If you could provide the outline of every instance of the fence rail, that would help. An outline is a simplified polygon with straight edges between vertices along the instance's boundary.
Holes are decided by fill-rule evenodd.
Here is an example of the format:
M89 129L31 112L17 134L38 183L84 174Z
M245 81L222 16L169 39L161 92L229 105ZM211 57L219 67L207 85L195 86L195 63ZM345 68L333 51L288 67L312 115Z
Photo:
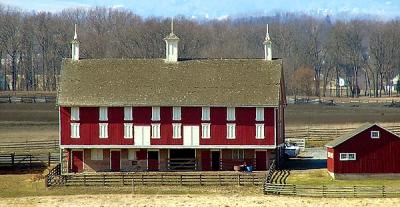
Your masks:
M152 174L144 173L121 173L115 174L111 173L107 174L96 173L96 174L61 175L59 179L52 179L58 182L48 182L47 185L52 186L62 185L69 186L124 186L151 185L221 185L219 186L228 185L259 185L263 184L264 178L264 174L246 174L242 173L234 174L202 174L196 173L192 174L188 173L175 173L171 174L165 173L156 173ZM62 182L58 181L62 180Z
M17 142L4 142L0 143L0 152L19 151L23 151L42 150L55 150L59 148L59 140L31 140L33 141Z
M296 196L319 197L400 197L400 188L390 188L383 186L342 186L344 187L336 186L306 186L302 185L282 184L275 184L269 183L264 186L264 190L265 194L286 195Z
M8 154L0 154L0 165L3 166L25 165L42 164L49 166L52 164L58 163L59 161L59 153L50 153L50 152L46 154L18 154L14 153Z

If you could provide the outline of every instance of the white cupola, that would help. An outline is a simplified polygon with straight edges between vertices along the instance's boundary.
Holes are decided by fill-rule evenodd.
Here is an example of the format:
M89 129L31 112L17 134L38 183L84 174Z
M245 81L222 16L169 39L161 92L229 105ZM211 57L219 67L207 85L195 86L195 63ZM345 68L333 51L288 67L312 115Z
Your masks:
M164 39L166 43L166 57L165 61L169 63L176 63L178 60L178 47L179 37L178 37L174 34L173 27L173 19L172 17L171 24L171 33L166 37Z
M71 42L71 48L72 50L71 55L72 61L78 61L79 59L79 43L77 35L77 27L75 23L75 29L74 38Z
M264 47L264 52L265 56L264 60L269 61L273 60L272 59L272 43L269 35L268 24L267 25L267 31L266 35L265 40L263 43Z

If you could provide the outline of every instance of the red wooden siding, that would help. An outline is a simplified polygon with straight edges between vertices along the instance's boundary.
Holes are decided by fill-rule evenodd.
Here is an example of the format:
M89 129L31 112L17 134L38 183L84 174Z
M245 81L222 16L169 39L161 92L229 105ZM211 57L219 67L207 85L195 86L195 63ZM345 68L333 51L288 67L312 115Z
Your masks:
M375 125L334 148L334 159L331 167L328 165L334 173L400 173L400 138L378 126ZM340 153L356 153L356 161L340 161ZM370 138L370 131L380 131L380 139L374 139Z
M254 107L240 107L236 108L236 121L228 121L236 124L236 139L226 139L226 107L211 107L210 114L211 120L206 122L211 123L210 135L211 139L202 139L201 136L201 107L181 107L182 121L172 121L172 107L161 107L160 112L161 121L151 122L151 107L133 107L133 121L124 121L124 111L123 107L108 107L108 121L100 121L108 124L108 138L103 139L99 138L99 107L80 107L80 120L75 122L80 123L80 138L75 139L70 137L70 107L60 107L61 123L61 143L64 145L133 145L134 139L124 139L124 123L132 123L135 125L145 125L149 126L153 123L160 123L160 139L151 139L151 145L183 145L183 138L177 139L172 139L172 123L182 123L182 138L183 136L183 125L192 125L199 126L200 130L200 145L274 145L275 141L274 114L274 108L265 108L264 113L264 122L255 122L256 110ZM265 139L255 139L255 123L264 123L265 133Z

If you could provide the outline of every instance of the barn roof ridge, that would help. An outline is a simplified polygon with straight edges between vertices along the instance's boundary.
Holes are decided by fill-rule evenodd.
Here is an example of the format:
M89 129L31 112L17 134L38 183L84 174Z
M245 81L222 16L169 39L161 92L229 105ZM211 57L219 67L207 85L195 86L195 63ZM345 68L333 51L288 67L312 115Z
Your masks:
M374 126L377 126L382 129L394 135L399 138L400 138L400 136L394 133L377 123L372 123L366 122L359 127L342 135L338 138L331 141L326 144L325 147L334 148L352 138L362 132Z

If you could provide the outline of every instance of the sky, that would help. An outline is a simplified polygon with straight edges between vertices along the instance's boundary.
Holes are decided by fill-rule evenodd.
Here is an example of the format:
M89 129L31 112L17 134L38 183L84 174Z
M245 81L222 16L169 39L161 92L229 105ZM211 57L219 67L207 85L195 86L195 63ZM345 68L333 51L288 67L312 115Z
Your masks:
M367 15L375 16L382 19L391 19L400 16L400 0L0 0L0 4L7 5L20 8L26 11L42 11L57 12L67 8L88 8L97 6L101 6L131 10L135 13L143 17L168 17L182 15L194 19L223 19L228 17L232 18L246 16L274 15L277 12L302 12L315 15L326 15L337 16L346 15L350 16Z

